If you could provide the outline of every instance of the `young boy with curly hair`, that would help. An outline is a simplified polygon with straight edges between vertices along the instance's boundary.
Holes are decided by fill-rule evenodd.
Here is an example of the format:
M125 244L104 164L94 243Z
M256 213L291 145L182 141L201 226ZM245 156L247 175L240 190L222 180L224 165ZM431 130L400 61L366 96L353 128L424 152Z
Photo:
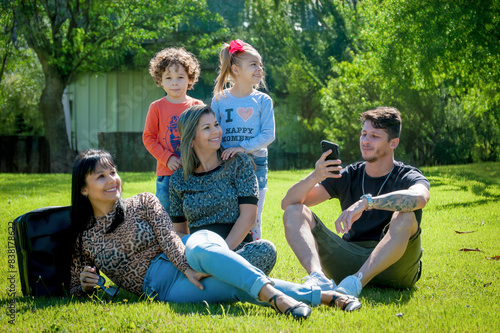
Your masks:
M165 90L166 96L151 103L146 119L143 135L143 142L147 150L157 159L156 177L156 195L168 213L170 205L169 200L169 185L170 177L174 171L181 167L180 150L179 152L180 138L177 125L180 114L186 109L196 104L203 104L203 102L188 96L186 91L191 89L198 80L200 72L200 64L194 55L183 48L166 48L156 54L151 60L149 66L149 72L157 85Z

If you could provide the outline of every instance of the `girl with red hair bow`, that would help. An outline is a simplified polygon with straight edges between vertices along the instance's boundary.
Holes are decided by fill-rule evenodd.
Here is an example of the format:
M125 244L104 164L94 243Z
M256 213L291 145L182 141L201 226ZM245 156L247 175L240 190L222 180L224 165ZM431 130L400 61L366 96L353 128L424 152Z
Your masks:
M262 239L262 214L267 186L268 156L268 146L275 140L275 123L272 99L266 94L256 89L266 87L264 79L265 75L261 55L253 46L240 40L233 40L228 44L224 44L220 52L219 61L219 71L214 90L214 95L211 106L223 131L222 144L223 149L222 158L224 160L231 158L237 153L246 153L252 158L256 165L256 172L259 188L258 212L256 221L247 221L245 227L251 234L254 241Z

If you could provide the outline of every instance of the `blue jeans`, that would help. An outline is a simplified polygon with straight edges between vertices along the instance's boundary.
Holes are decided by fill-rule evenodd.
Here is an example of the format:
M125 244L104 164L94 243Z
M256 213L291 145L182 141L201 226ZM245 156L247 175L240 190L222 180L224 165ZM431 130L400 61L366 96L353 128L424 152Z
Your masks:
M167 212L169 215L170 213L169 209L170 207L169 192L169 188L170 176L158 176L156 182L156 195L160 202L163 206Z
M271 284L277 289L297 300L313 306L320 305L321 290L315 286L306 286L276 279L268 278L258 269L251 265L243 258L229 249L224 239L215 233L207 230L201 230L182 238L186 245L186 257L189 264L194 270L213 275L202 280L204 289L200 290L193 284L167 259L166 255L162 253L153 259L145 277L143 287L144 293L160 301L186 303L192 303L206 301L210 303L231 302L248 302L260 305L267 305L269 304L258 300L258 294L264 285Z
M257 217L255 225L251 229L252 237L254 241L262 239L262 213L264 205L265 199L265 195L267 190L268 170L268 157L257 157L251 156L256 165L256 174L258 182L259 190L259 196Z
M251 156L254 161L256 165L256 174L258 182L259 190L267 190L268 170L268 157L259 157Z

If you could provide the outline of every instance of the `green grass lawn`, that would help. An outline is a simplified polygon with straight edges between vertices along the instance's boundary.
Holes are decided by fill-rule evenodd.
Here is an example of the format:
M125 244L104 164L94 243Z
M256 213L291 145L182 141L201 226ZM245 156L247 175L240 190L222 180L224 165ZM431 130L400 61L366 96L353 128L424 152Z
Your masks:
M380 332L384 331L419 332L487 332L500 331L500 261L486 258L500 255L500 163L483 163L467 165L421 168L431 183L431 199L425 210L422 224L424 253L422 278L412 290L392 290L365 288L360 297L363 304L361 311L349 313L326 307L315 308L310 319L301 323L276 315L273 310L248 304L191 305L158 303L142 299L123 291L113 301L102 295L90 300L65 298L59 299L35 299L18 296L14 300L8 296L9 274L7 257L8 241L8 222L26 212L40 207L70 204L70 174L37 175L0 174L0 277L1 298L0 327L9 331L36 332L123 332L127 331L208 332L322 332L345 331ZM270 276L300 283L302 277L306 275L287 244L283 232L280 202L289 187L307 174L309 170L295 171L270 171L264 214L263 232L265 237L275 243L278 249L278 263ZM142 192L155 192L155 177L153 173L121 173L126 197ZM329 227L333 227L333 223L340 212L337 200L321 204L313 209ZM8 306L15 300L15 318L13 324L9 323ZM482 252L464 252L462 248L479 248ZM19 276L16 274L16 291L20 294ZM460 234L455 231L473 231Z

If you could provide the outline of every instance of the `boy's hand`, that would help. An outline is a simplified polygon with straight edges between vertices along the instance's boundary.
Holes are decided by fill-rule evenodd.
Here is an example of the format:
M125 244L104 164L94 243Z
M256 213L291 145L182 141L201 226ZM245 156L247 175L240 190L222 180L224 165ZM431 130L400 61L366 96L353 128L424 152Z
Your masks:
M221 158L224 160L226 160L232 157L233 156L237 153L244 153L245 151L245 149L241 147L230 147L232 148L228 148L222 152Z
M170 170L175 171L181 167L182 165L182 163L180 159L175 155L171 155L167 162L167 166Z

